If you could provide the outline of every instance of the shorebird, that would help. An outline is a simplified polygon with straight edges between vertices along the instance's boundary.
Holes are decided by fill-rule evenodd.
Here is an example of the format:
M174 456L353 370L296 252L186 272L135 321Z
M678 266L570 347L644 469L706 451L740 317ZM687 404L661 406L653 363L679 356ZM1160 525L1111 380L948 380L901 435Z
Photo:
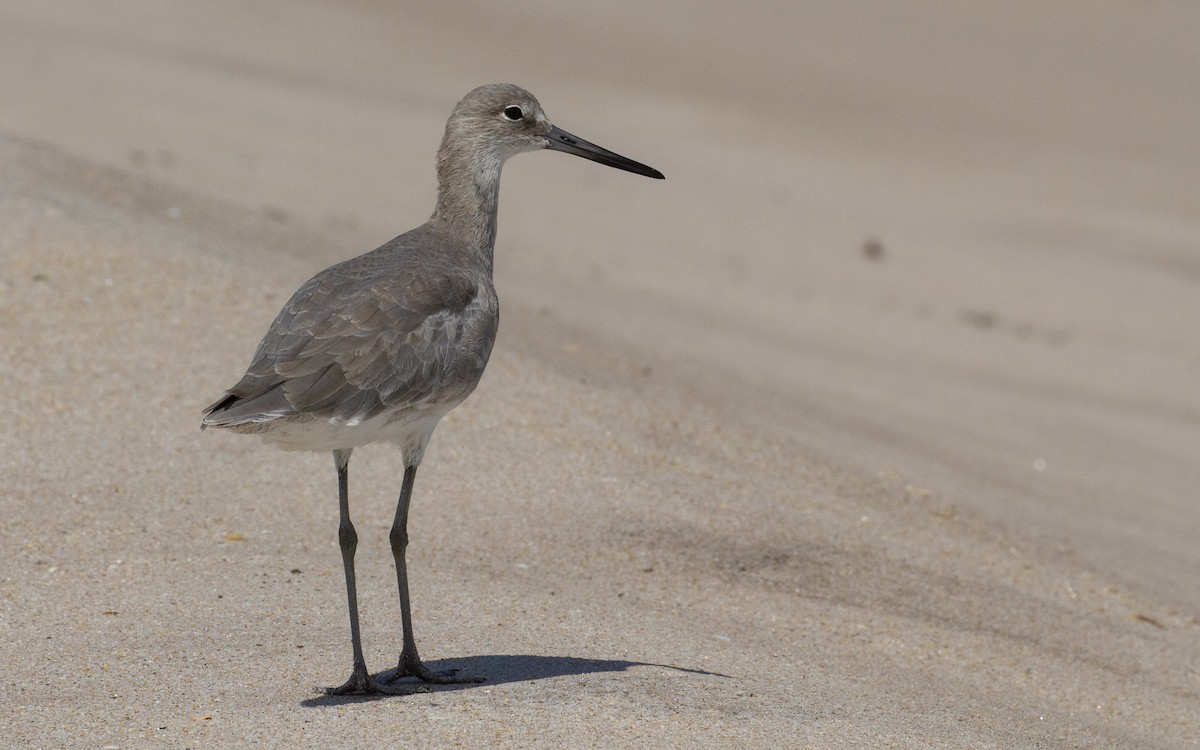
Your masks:
M353 661L350 678L341 686L321 689L331 695L362 693L408 694L430 690L427 684L478 682L483 678L429 670L419 657L413 633L406 561L408 511L416 472L438 421L473 392L489 359L498 327L498 300L492 279L499 182L503 163L517 153L546 149L561 151L644 176L663 180L661 172L578 138L552 125L535 97L516 85L498 84L474 88L452 109L437 156L438 196L429 221L372 251L323 270L299 288L272 322L243 378L205 411L202 425L257 435L285 450L332 451L338 478L339 502L338 535L346 582ZM396 670L372 676L365 665L360 634L354 564L357 536L349 514L348 465L353 448L373 442L391 442L401 449L406 469L389 539L395 563L401 608L402 648ZM404 676L420 680L396 684Z

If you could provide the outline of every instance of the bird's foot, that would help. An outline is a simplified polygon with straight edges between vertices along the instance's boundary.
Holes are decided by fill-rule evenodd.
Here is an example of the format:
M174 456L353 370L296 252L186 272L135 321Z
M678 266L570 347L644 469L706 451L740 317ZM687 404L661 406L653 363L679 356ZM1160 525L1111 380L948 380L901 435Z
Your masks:
M459 669L452 669L435 672L427 668L417 655L402 654L398 666L386 680L389 684L406 677L414 677L427 684L467 684L483 682L485 678L480 676L458 676Z
M370 694L407 695L430 692L431 688L424 684L416 684L394 685L390 684L396 677L391 677L384 681L378 680L367 673L365 669L355 668L350 677L344 684L338 687L327 687L317 689L323 694L336 696Z

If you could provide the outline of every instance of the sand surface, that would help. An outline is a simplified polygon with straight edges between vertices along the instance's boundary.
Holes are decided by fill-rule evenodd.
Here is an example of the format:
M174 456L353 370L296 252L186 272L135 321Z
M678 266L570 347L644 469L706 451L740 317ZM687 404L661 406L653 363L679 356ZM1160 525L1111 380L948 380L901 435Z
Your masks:
M454 746L1193 747L1200 743L1200 175L1200 12L1187 3L1009 3L997 8L951 3L735 3L698 13L687 4L440 4L435 11L373 2L0 3L0 403L10 425L1 438L0 747ZM268 322L298 284L325 265L361 252L424 220L433 202L432 156L451 105L473 85L499 79L529 86L559 126L665 171L661 184L555 154L522 155L506 167L496 271L505 315L495 357L476 395L441 425L419 475L410 531L417 634L425 659L489 677L480 685L391 700L322 699L311 688L341 682L350 666L330 458L283 454L246 437L199 432L197 412L237 379ZM399 641L387 531L402 466L387 446L357 451L351 474L368 663L391 667Z

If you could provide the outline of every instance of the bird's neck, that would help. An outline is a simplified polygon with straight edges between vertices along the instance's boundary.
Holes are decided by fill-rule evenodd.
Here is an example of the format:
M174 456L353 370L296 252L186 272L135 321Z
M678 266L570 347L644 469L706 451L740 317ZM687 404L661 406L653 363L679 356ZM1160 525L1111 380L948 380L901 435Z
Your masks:
M499 184L504 157L490 150L476 147L469 143L448 144L444 142L437 158L438 190L437 203L430 222L442 231L452 234L456 239L477 252L489 275L493 266L493 250L496 236Z

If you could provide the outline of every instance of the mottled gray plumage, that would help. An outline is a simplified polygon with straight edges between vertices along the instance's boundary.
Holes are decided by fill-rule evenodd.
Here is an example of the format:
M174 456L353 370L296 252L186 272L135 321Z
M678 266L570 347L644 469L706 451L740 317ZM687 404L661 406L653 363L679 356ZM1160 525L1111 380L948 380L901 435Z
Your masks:
M301 287L281 311L258 348L245 376L207 414L204 424L260 434L286 448L314 450L349 449L377 439L377 431L355 429L381 419L383 433L412 413L447 411L473 391L488 360L498 325L498 300L488 272L469 263L467 249L427 224L395 239L372 252L326 269ZM286 424L314 420L327 421L326 428L286 429ZM449 251L433 263L422 250L432 245Z
M422 686L391 684L393 680L410 674L426 682L459 682L471 679L431 673L419 659L412 633L405 561L407 514L415 473L437 422L475 389L490 356L500 315L492 275L499 182L503 162L516 153L546 148L575 154L613 167L660 179L661 173L570 135L552 125L533 96L516 85L499 84L476 88L460 101L449 118L437 158L438 200L430 221L373 251L328 268L301 286L276 317L241 380L205 411L202 425L258 435L284 449L332 451L339 478L340 523L339 532L348 591L354 663L350 681L330 693L372 692L411 693ZM403 645L399 666L387 681L371 677L366 670L360 643L353 560L357 539L348 511L348 462L354 447L377 441L393 442L403 451L406 471L391 538L402 607Z

